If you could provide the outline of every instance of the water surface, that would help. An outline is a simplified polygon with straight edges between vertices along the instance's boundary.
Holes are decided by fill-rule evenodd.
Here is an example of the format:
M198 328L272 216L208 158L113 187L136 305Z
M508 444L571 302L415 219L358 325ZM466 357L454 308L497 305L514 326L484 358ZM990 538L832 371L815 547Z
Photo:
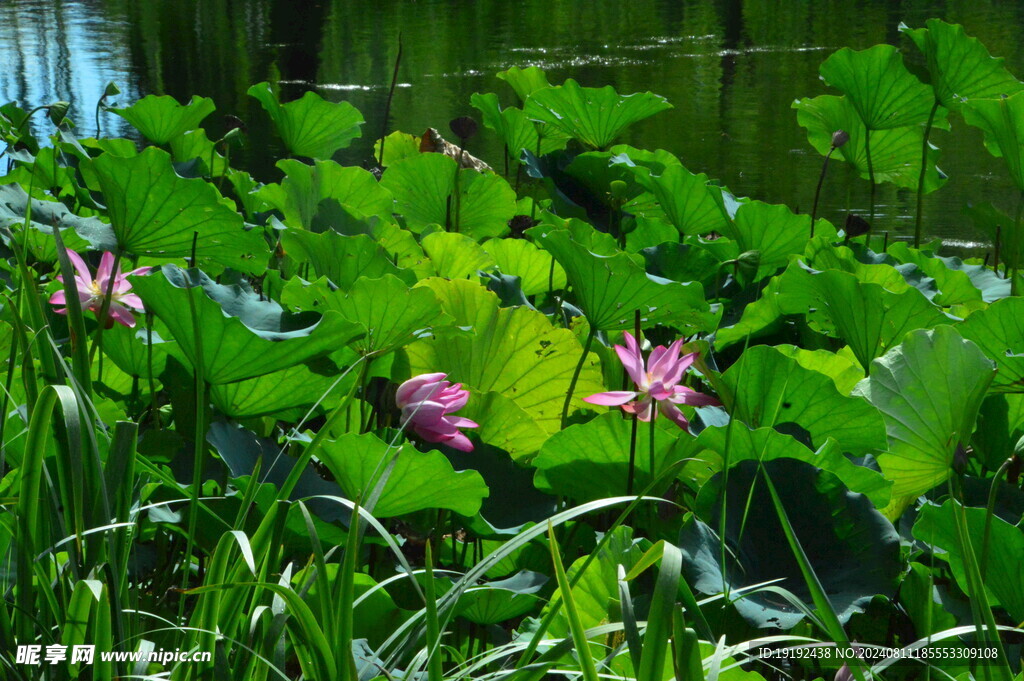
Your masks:
M1024 2L985 0L963 2L803 0L475 0L374 0L145 0L21 0L0 4L0 101L17 100L27 108L59 99L71 100L80 135L96 134L95 104L108 80L121 86L123 103L148 92L184 98L196 93L214 98L219 111L206 121L213 135L223 131L222 114L237 115L249 124L249 142L237 161L266 180L277 178L271 159L282 153L257 102L244 94L250 84L263 80L276 82L287 99L313 88L327 99L351 101L367 118L363 138L338 158L353 164L368 158L371 143L381 132L387 91L401 35L403 58L388 127L418 134L429 126L445 130L451 117L476 113L468 104L473 92L496 91L510 105L515 97L493 74L510 66L538 65L548 70L553 83L571 77L590 87L611 84L624 93L647 90L666 96L675 108L633 127L623 142L673 151L691 169L720 179L738 194L809 210L821 160L808 144L790 105L794 99L827 92L818 75L819 63L840 46L863 48L883 41L908 46L897 31L901 20L916 27L933 15L963 24L1017 75L1024 74ZM952 133L934 134L950 182L925 200L926 231L951 243L971 244L980 238L960 214L965 201L988 200L1012 213L1018 196L1000 164L981 150L979 134L954 118ZM826 186L822 214L840 221L845 211L867 209L868 184L836 164ZM878 228L903 235L912 229L915 196L883 185L878 192ZM472 151L495 164L502 158L495 140L485 135L472 143ZM128 134L122 120L106 113L100 121L104 134Z

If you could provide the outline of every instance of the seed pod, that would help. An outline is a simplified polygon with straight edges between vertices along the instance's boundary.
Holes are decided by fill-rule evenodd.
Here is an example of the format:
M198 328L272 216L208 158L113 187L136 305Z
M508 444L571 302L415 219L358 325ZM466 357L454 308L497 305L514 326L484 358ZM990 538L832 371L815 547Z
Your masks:
M832 134L831 144L833 148L839 148L846 144L849 140L849 134L843 130L837 130Z
M462 140L467 140L475 136L478 130L478 124L474 119L468 116L462 116L454 119L450 122L450 128L455 135Z

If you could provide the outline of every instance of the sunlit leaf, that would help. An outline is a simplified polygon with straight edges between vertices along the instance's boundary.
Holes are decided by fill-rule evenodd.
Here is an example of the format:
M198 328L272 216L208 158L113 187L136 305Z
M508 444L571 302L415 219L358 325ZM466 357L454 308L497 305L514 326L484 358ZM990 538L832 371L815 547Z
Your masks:
M820 67L821 76L826 83L846 94L866 128L872 131L912 126L924 123L928 117L934 98L928 86L922 83L906 69L898 49L890 45L880 44L861 51L844 48L832 54Z
M328 159L338 150L344 148L361 135L360 127L364 122L362 115L348 102L328 102L312 91L307 91L300 99L282 104L268 82L263 82L249 88L247 93L258 100L273 121L285 145L292 154L317 159Z
M188 104L183 105L170 96L147 95L129 107L108 109L126 120L154 144L163 145L186 132L198 128L203 120L216 109L213 100L205 97L193 96Z

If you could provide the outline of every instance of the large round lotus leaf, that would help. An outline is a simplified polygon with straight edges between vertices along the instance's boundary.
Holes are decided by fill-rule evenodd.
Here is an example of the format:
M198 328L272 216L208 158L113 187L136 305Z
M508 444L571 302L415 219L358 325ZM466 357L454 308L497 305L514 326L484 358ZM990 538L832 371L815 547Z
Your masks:
M859 383L853 394L864 397L883 414L889 444L886 451L877 458L884 474L893 481L892 500L885 512L888 517L896 519L914 498L946 480L958 445L969 441L981 403L995 374L995 367L975 344L963 338L952 326L939 326L930 330L919 330L909 333L903 343L871 363L870 377Z
M285 145L293 155L328 160L336 151L349 145L352 140L360 136L360 126L365 122L360 112L347 102L327 102L313 91L307 91L300 99L282 104L267 82L251 86L246 93L258 100L273 121Z
M867 129L848 98L828 95L796 100L791 106L797 110L797 120L807 131L809 141L822 156L829 152L833 133L837 130L845 130L851 138L832 155L841 158L854 167L862 178L869 179L867 159ZM919 181L924 130L923 126L916 125L872 131L869 135L873 174L876 182L891 182L901 187L916 189ZM938 188L945 182L945 177L936 166L939 150L930 145L924 187L926 193Z
M542 601L538 594L548 580L546 576L536 572L522 571L514 576L467 589L460 597L456 609L456 614L478 625L489 625L498 624L526 614Z
M1016 622L1024 619L1024 582L1021 572L1024 555L1024 534L1019 526L1015 526L998 517L989 517L985 508L963 508L967 531L976 560L981 553L983 536L989 535L986 570L983 576L991 603L1001 605ZM913 535L920 541L927 542L945 553L957 582L964 591L970 593L964 552L956 529L955 502L948 500L941 507L930 504L924 507L913 528Z
M573 289L574 299L592 325L600 330L614 330L631 329L634 322L634 312L639 310L643 322L648 325L659 323L670 324L687 332L711 330L716 324L716 316L705 299L702 286L695 282L680 283L649 275L625 253L621 252L608 256L596 254L573 238L569 230L555 229L540 235L539 240L545 249L551 253L565 270L567 278Z
M560 430L560 414L573 373L583 351L575 335L568 329L554 327L544 314L524 307L499 308L497 295L468 280L446 280L431 278L419 283L430 287L441 302L442 309L454 319L454 326L439 331L433 338L416 341L406 347L412 374L443 371L448 373L450 380L461 382L481 392L495 391L512 400L549 434ZM587 407L581 398L604 389L597 360L591 356L584 364L577 382L571 409ZM457 327L469 327L473 331L469 334Z
M294 159L283 159L275 165L287 175L279 184L267 184L258 190L259 197L282 212L286 225L312 231L319 213L327 201L333 201L358 216L385 216L390 218L393 202L390 193L380 185L371 173L361 168L342 166L330 160L316 161L310 165Z
M421 452L408 443L396 450L374 435L348 433L334 440L324 440L320 452L320 458L350 499L360 498L365 500L371 492L377 475L384 470L391 458L397 456L381 495L372 511L377 517L391 517L425 509L449 509L462 515L473 516L479 511L482 499L488 496L488 489L479 473L472 470L455 471L446 456L436 450Z
M206 258L241 271L252 272L264 266L269 250L261 231L247 229L231 201L221 196L214 186L200 179L186 179L176 174L168 154L157 147L149 147L136 156L125 158L106 153L93 160L91 167L98 179L118 246L125 251L136 255L170 259L189 256L193 251L200 259Z
M986 309L975 312L956 327L965 338L972 341L980 347L987 357L995 361L997 367L997 371L992 387L993 391L1019 393L1024 392L1024 299L1017 297L1003 299L994 303Z
M785 458L761 463L745 460L729 470L725 504L725 572L722 568L722 547L716 530L721 524L723 475L714 476L701 490L696 503L699 518L683 527L680 538L686 577L701 593L716 594L782 578L776 586L786 589L807 604L813 600L784 534L759 466L771 477L795 533L836 614L843 623L862 609L877 594L892 597L900 569L899 538L891 523L875 509L865 496L849 492L835 476L802 462ZM768 591L755 591L733 601L738 612L754 626L788 629L800 622L804 615L779 595Z
M920 81L907 70L897 48L885 43L860 51L844 48L832 54L820 67L820 73L825 82L846 94L868 130L881 130L923 124L927 119L934 100L931 89Z
M187 131L196 129L204 119L216 109L213 100L205 97L193 96L189 104L183 105L170 96L149 95L139 100L129 107L109 109L114 113L122 117L154 144L164 145Z
M549 438L531 464L537 469L535 484L540 489L582 502L627 494L627 486L632 420L617 409L585 423L571 426ZM656 469L652 474L650 463L650 429L648 423L638 423L635 447L634 492L645 489L666 466L693 455L695 448L694 438L674 427L672 431L655 427L654 462ZM660 488L651 493L656 495L665 490Z
M345 320L334 310L322 315L312 312L289 314L276 303L262 299L246 286L238 284L230 286L215 283L199 270L184 270L167 264L161 272L134 278L133 285L147 308L166 324L177 343L171 352L179 354L194 366L202 365L205 380L211 384L226 383L255 377L281 370L344 346L364 334L363 327Z
M471 105L480 111L484 125L494 131L502 142L509 157L518 161L523 149L536 153L540 143L540 154L544 155L565 147L568 140L565 136L554 136L546 135L542 137L538 134L537 124L528 117L523 110L515 107L501 108L497 95L490 93L484 94L476 93L471 96Z
M985 145L994 156L1003 158L1018 189L1024 190L1024 149L1020 142L1024 134L1024 92L1019 92L1007 98L974 100L965 103L963 110L964 117L967 123L981 129L985 136Z
M561 86L537 89L527 98L524 108L527 115L579 140L583 144L596 149L606 148L629 125L672 107L663 97L647 92L621 96L610 86L599 88L581 87L574 79L569 79Z
M563 267L554 261L550 254L537 248L533 243L522 239L493 239L483 243L483 248L493 259L499 270L503 274L520 277L520 284L524 295L530 296L549 291L565 289L566 277Z
M778 427L791 424L807 432L813 447L821 447L828 437L836 440L844 452L859 454L885 449L885 426L878 411L862 398L845 396L839 393L832 378L825 374L805 367L798 361L769 346L755 346L747 349L738 361L727 370L716 383L720 397L733 415L751 427Z
M1002 58L993 58L983 44L977 39L966 35L961 25L947 23L939 19L929 19L926 23L926 28L912 29L905 25L900 25L900 30L908 35L925 57L931 83L936 99L946 108L957 109L968 99L994 99L1020 91L1024 85L1004 68Z
M706 174L694 174L681 165L671 163L657 173L643 164L631 167L637 179L647 190L648 194L642 194L625 205L624 209L630 212L666 218L684 235L702 235L712 232L722 232L730 219L721 187L710 184Z
M398 160L389 166L382 177L381 185L391 192L396 201L395 212L403 216L406 226L414 232L419 232L429 225L446 225L451 229L477 240L504 235L508 230L508 222L516 213L516 194L502 177L492 173L483 174L471 169L460 169L459 176L458 198L455 194L455 180L456 162L446 155L435 153L424 153L419 155Z
M318 234L296 230L286 230L282 237L282 244L290 259L296 263L309 263L312 267L312 273L319 277L326 277L341 290L349 290L360 277L378 278L388 275L393 275L410 285L416 282L417 276L412 272L395 266L384 247L366 234L346 236L333 232ZM308 273L305 278L314 279Z
M540 67L532 66L524 68L514 66L497 74L498 78L508 83L523 102L535 91L551 86L544 71Z

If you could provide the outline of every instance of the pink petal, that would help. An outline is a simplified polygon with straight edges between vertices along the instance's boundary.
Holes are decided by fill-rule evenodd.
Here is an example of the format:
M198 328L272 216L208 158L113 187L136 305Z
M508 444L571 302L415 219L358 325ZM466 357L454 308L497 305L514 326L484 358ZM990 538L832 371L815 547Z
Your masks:
M81 256L74 251L68 250L65 251L75 268L78 274L77 278L79 282L79 288L82 282L86 282L90 285L93 280L90 270Z
M115 258L113 253L106 251L102 255L95 279L101 290L105 293L109 282Z
M132 328L135 326L136 322L134 317L128 309L118 303L111 303L108 311L110 316L117 322L127 327Z
M467 404L469 397L469 391L460 390L456 395L443 397L438 400L444 405L446 414L457 411Z
M448 446L461 451L470 452L474 450L474 447L471 441L463 434L459 432L455 432L457 433L445 442Z
M396 395L396 402L399 407L403 407L411 402L414 394L423 387L432 384L436 384L447 376L443 373L430 373L416 376L406 381L399 386Z
M675 386L675 394L667 399L676 404L685 404L693 406L720 406L721 403L714 397L700 393L684 386Z
M143 303L141 299L138 295L130 293L120 295L119 302L130 308L133 308L139 311L145 311Z
M443 418L457 428L476 428L481 427L477 423L467 418L452 415L448 415Z
M638 386L642 386L645 378L645 370L642 356L638 347L631 334L627 332L624 334L627 343L627 347L616 345L614 347L617 354L625 369L632 380Z
M592 404L603 406L620 406L636 398L637 392L621 391L608 391L610 392L599 393L583 398L583 401Z
M403 417L407 422L411 422L416 426L423 426L432 427L439 423L444 415L445 409L444 405L438 402L425 401L408 404L403 410Z
M686 370L691 366L699 353L690 353L676 360L666 371L663 377L663 381L668 385L674 385L680 382Z
M645 395L641 400L627 404L622 407L625 412L636 414L638 419L647 423L651 419L653 410L653 403L649 395Z
M659 346L656 350L652 352L651 357L648 363L649 371L653 380L662 380L666 385L673 385L676 381L669 381L667 376L678 362L679 353L683 340L679 339L666 349ZM660 354L657 350L661 350Z
M656 381L650 385L647 392L656 400L665 400L675 394L673 390L667 387L660 381Z
M684 414L674 405L670 403L664 402L659 405L663 414L681 428L685 430L688 429L689 423Z
M154 267L150 266L143 267L137 268L122 275L123 277L139 275L144 275L149 274Z
M49 298L48 303L56 305L62 305L66 304L66 300L65 291L62 289L57 291Z

